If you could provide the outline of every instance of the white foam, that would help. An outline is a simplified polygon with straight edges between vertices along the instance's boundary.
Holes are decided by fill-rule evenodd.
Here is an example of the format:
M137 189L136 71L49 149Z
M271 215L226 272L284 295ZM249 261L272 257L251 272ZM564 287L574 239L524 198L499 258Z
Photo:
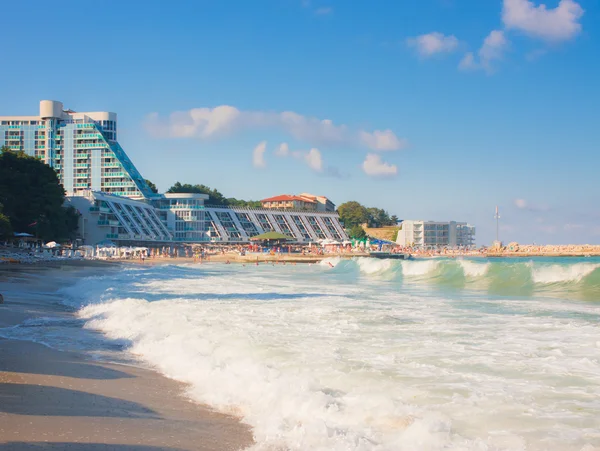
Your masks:
M208 265L187 275L170 268L150 268L145 271L161 279L155 281L142 273L133 277L121 274L106 286L83 284L78 288L89 298L102 301L83 308L79 314L91 329L100 330L110 338L131 343L130 352L168 376L189 384L189 397L241 417L253 427L257 450L347 450L351 451L426 450L529 450L574 451L595 440L600 394L600 350L598 342L600 306L576 304L578 315L564 319L569 304L530 299L525 301L489 300L458 309L456 301L429 294L409 295L375 277L364 277L357 284L351 275L327 273L300 266L229 267L222 273ZM434 271L440 261L407 261L402 267L419 276Z
M458 261L463 270L464 275L468 277L481 277L485 275L490 267L490 263L480 263L474 262L470 260L466 260L460 259Z
M437 269L439 264L440 264L440 260L427 259L427 260L412 261L410 260L402 261L402 272L404 276L423 276L431 273Z
M319 261L319 265L324 266L330 267L334 267L338 265L342 260L340 257L329 257Z
M576 263L577 264L565 265L559 265L537 266L535 264L531 265L532 271L532 276L534 283L543 284L550 284L572 282L578 282L600 267L600 264Z
M361 258L358 258L355 260L358 265L361 272L370 275L375 274L382 273L388 270L392 267L393 260L387 259Z

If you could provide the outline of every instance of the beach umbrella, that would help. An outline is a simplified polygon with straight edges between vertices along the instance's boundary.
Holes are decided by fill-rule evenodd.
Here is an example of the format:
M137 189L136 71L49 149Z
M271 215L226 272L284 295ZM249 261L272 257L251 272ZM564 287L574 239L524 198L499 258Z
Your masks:
M44 245L45 248L49 248L51 249L56 248L62 246L54 241L50 241Z

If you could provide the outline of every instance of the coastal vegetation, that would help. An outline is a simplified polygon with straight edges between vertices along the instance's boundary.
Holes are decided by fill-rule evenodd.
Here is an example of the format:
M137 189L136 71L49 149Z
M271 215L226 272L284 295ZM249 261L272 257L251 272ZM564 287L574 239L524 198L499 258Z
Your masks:
M354 225L348 229L347 230L349 236L354 239L363 239L367 237L367 234L364 229L361 225Z
M1 212L4 210L2 204L0 204L0 240L6 239L12 236L12 229L9 218Z
M25 232L44 240L64 241L72 238L78 226L79 213L73 207L64 207L65 193L54 170L39 159L27 155L23 152L14 152L5 146L0 149L0 215L0 235L7 239L14 232Z
M262 205L260 201L251 201L241 200L234 198L227 198L219 191L202 184L190 185L192 184L183 184L177 182L167 190L167 193L190 193L205 194L209 196L209 198L206 204L213 205L218 205L236 207L241 207L260 208Z
M152 192L156 194L158 193L158 189L154 183L147 179L145 179L146 184L148 185Z
M341 220L349 231L354 226L365 224L367 227L374 228L378 228L388 226L394 226L398 223L398 219L396 215L390 216L388 212L382 209L371 207L366 207L355 201L350 201L340 205L337 210Z

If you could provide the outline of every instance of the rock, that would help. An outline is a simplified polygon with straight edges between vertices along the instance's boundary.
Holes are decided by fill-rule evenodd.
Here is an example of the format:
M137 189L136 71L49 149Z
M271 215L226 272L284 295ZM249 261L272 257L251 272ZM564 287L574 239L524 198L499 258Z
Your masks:
M4 303L4 299L1 293L0 296L0 304L3 304Z

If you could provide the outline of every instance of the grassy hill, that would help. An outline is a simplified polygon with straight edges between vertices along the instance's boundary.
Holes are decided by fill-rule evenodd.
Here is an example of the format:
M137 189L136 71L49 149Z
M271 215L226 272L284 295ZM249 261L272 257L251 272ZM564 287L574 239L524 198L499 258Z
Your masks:
M385 227L377 228L373 228L363 227L368 236L383 240L394 241L397 235L397 231L401 228L397 226L387 226Z

